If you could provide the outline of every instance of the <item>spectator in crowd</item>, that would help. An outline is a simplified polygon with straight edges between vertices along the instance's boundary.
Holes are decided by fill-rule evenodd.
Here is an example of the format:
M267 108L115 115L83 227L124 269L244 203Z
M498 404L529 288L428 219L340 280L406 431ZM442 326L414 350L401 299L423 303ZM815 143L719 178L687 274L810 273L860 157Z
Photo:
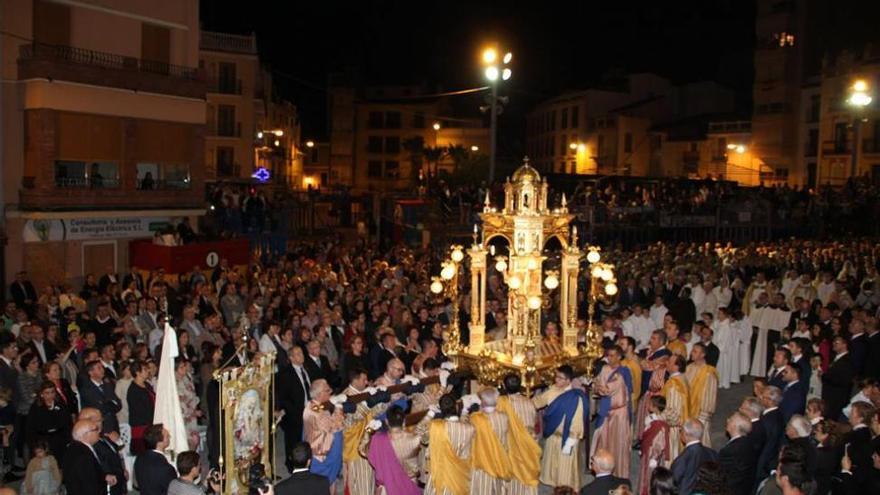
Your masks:
M291 450L291 462L293 467L290 477L280 482L275 488L275 493L279 495L297 495L301 493L313 493L318 494L329 493L330 484L325 477L309 472L312 456L312 451L308 442L297 442Z
M144 442L146 450L138 455L134 465L134 475L139 492L143 495L165 495L171 482L178 476L175 469L167 460L164 453L169 441L169 434L162 424L152 424L144 431Z

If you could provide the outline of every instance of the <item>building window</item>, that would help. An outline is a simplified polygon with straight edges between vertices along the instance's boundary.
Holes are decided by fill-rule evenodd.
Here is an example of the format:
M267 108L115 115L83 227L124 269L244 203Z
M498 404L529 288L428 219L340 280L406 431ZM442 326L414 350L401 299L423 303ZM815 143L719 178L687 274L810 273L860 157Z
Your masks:
M417 112L413 117L413 127L419 129L421 129L425 128L425 118L424 113L421 112Z
M397 129L401 128L401 112L386 112L385 117L385 127L389 129Z
M604 135L598 135L597 138L597 148L596 155L599 157L604 158Z
M239 129L237 127L235 117L235 106L231 105L218 105L217 128L217 135L220 136L235 137L240 135Z
M227 94L241 94L241 89L236 76L236 63L220 62L218 65L217 92Z
M111 162L93 162L62 160L55 160L55 182L57 187L66 188L114 188L119 186L119 173L118 164Z
M368 136L368 144L367 149L369 153L379 154L383 152L383 140L381 136Z
M817 155L819 144L819 133L818 129L810 129L808 132L808 137L805 152L805 156L813 157Z
M550 156L555 156L555 136L551 134L548 138L547 144L547 148L550 152Z
M576 106L571 108L571 126L574 130L575 129L579 127L579 107Z
M382 162L377 160L369 160L368 163L368 177L373 178L382 178Z
M565 135L562 135L561 138L560 145L559 150L560 148L560 155L565 155L569 146L569 143L568 143Z
M189 189L191 185L190 168L188 164L163 164L161 168L161 179L164 186L169 189Z
M400 154L400 138L397 136L389 136L385 138L385 154Z
M216 169L218 177L229 177L237 175L235 171L234 160L234 148L222 146L216 148Z
M808 118L808 122L818 122L819 120L821 105L820 95L811 95L810 100L810 106Z
M577 172L577 162L575 161L571 161L570 164L570 173L572 173L573 174Z
M773 36L775 44L782 48L794 46L795 41L795 37L792 33L784 32L776 33Z
M632 143L633 139L632 133L627 132L624 136L624 152L629 153L633 152L632 151Z
M775 176L776 180L782 181L786 181L788 180L789 170L788 168L776 168L775 171Z
M556 112L557 111L553 110L550 113L550 125L549 129L552 131L556 129Z
M560 128L563 129L567 129L568 127L568 109L566 108L561 110L561 123Z
M383 128L383 112L371 111L368 116L368 128L373 129L379 129Z
M319 158L318 148L317 147L313 147L310 153L310 162L314 164L318 162Z
M400 178L400 169L399 162L395 160L389 160L385 162L385 177L391 179L396 179Z

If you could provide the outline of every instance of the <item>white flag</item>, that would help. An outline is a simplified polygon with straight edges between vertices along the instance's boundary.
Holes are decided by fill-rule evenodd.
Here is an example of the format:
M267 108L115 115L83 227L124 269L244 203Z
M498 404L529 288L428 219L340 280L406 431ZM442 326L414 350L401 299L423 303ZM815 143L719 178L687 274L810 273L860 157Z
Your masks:
M179 399L175 373L175 359L178 355L177 338L175 330L167 323L166 323L160 358L153 423L157 424L161 423L170 434L170 438L168 450L172 453L172 458L184 451L189 450L188 439Z

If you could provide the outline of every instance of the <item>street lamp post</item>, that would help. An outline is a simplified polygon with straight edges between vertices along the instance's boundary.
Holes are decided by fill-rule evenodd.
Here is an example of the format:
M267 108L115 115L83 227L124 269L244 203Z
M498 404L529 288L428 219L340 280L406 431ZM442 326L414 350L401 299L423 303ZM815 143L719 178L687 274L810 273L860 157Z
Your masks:
M490 187L494 180L496 157L497 140L498 88L499 80L507 80L512 76L512 71L508 66L512 60L512 53L507 52L499 62L498 57L498 52L493 48L487 48L482 55L482 60L485 66L485 76L489 82L491 91L489 108L490 114L490 144L489 183Z
M851 152L851 170L850 175L851 179L855 179L858 173L858 153L860 137L862 114L864 108L872 102L872 98L868 92L868 86L866 81L862 80L856 80L851 87L847 103L852 106L854 110L853 119L853 144Z

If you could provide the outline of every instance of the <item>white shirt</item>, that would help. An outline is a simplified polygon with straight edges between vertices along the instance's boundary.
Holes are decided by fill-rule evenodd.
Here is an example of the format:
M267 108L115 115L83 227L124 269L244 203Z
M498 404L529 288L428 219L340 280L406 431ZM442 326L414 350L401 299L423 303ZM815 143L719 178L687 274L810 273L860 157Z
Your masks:
M848 351L846 351L839 354L834 358L833 362L835 362L844 356L848 354Z
M778 409L778 405L777 407L772 407L768 408L763 411L762 416L767 414L777 409Z

